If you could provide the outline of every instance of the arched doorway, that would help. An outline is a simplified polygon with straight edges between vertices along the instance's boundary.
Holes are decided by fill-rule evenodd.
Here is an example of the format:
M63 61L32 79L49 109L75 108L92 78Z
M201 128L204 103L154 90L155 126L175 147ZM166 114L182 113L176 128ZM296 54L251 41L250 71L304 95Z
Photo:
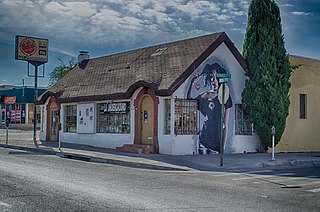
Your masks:
M47 132L46 140L53 141L59 141L59 131L58 126L60 122L59 110L60 110L58 103L56 102L54 98L52 98L49 103L47 107L47 128L46 132Z
M139 143L142 144L148 144L153 145L154 143L154 114L154 104L153 100L150 96L150 95L147 94L141 97L139 108L139 129Z

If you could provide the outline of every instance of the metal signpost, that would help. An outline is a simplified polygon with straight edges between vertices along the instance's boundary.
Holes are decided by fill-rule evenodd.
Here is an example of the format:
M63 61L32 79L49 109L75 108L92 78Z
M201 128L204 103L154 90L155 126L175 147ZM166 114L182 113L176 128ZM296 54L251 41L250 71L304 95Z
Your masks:
M225 83L227 83L231 77L231 74L217 73L216 76L216 78L218 78L219 83L222 83L222 91L221 106L221 110L220 135L220 166L223 166L223 161L224 143L224 127L225 129L224 122L224 112L225 98L229 98L227 97L225 97L225 92L226 88L225 87Z
M38 95L38 87L37 83L38 79L38 67L48 62L48 39L44 39L17 35L16 38L15 59L18 60L24 60L31 64L35 67L35 71L34 75L30 74L28 69L28 76L30 77L34 77L34 115L33 120L34 124L33 133L33 140L35 147L39 147L36 141L37 119L37 112L36 103Z

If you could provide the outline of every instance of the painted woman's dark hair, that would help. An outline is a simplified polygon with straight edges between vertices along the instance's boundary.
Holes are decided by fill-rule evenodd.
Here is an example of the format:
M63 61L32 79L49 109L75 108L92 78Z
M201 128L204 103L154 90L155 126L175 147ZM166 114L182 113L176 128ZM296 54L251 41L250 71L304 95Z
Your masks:
M210 86L212 75L212 70L215 69L217 73L227 73L225 69L221 67L218 63L215 63L211 64L207 64L203 70L201 74L205 76L204 81L204 87L205 87L209 84ZM220 82L219 85L220 87Z

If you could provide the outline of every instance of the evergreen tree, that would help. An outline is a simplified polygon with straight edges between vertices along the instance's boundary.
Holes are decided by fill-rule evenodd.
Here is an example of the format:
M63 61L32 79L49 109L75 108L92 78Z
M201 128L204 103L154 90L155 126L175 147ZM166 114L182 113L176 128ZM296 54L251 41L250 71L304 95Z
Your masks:
M284 38L282 31L280 12L278 7L274 0L252 0L248 13L248 22L243 49L243 55L248 64L248 69L246 73L247 77L244 92L242 93L243 105L246 111L251 114L256 131L262 143L262 147L266 148L271 146L271 128L273 124L276 128L276 144L278 143L285 129L286 121L288 114L290 101L289 100L289 89L291 85L289 79L291 75L291 68L284 44Z

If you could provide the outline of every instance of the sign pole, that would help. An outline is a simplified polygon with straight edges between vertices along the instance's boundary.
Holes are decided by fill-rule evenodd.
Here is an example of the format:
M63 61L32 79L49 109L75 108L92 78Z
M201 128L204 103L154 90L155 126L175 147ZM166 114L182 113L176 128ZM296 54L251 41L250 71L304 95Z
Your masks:
M224 144L224 139L225 127L226 127L224 122L225 104L225 98L227 98L228 98L229 94L227 94L227 97L225 97L226 88L225 85L229 80L231 78L231 74L225 73L217 73L216 76L217 79L218 77L218 82L222 84L222 88L221 99L219 99L219 101L221 100L221 109L220 132L220 166L223 166L223 162ZM227 91L229 92L228 88ZM220 93L220 88L219 91Z
M6 127L6 146L8 143L8 127Z
M222 95L221 112L221 120L220 125L221 123L220 130L220 166L223 166L223 158L224 142L224 103L225 99L224 101L225 95L225 83L222 83Z
M38 65L35 64L34 66L35 66L34 87L34 118L33 116L34 121L33 138L34 145L37 149L38 147L38 145L36 140L37 124L37 110L36 103L38 95L37 83L38 71Z
M48 39L46 39L31 37L26 36L16 35L15 40L15 59L18 60L22 60L26 61L31 64L35 67L34 82L34 110L33 123L34 121L33 138L34 146L38 149L38 145L36 140L37 124L37 109L36 105L38 94L38 87L37 83L38 79L38 67L43 64L48 62ZM28 76L32 76L29 73L29 68L28 71ZM23 83L24 85L24 80Z

